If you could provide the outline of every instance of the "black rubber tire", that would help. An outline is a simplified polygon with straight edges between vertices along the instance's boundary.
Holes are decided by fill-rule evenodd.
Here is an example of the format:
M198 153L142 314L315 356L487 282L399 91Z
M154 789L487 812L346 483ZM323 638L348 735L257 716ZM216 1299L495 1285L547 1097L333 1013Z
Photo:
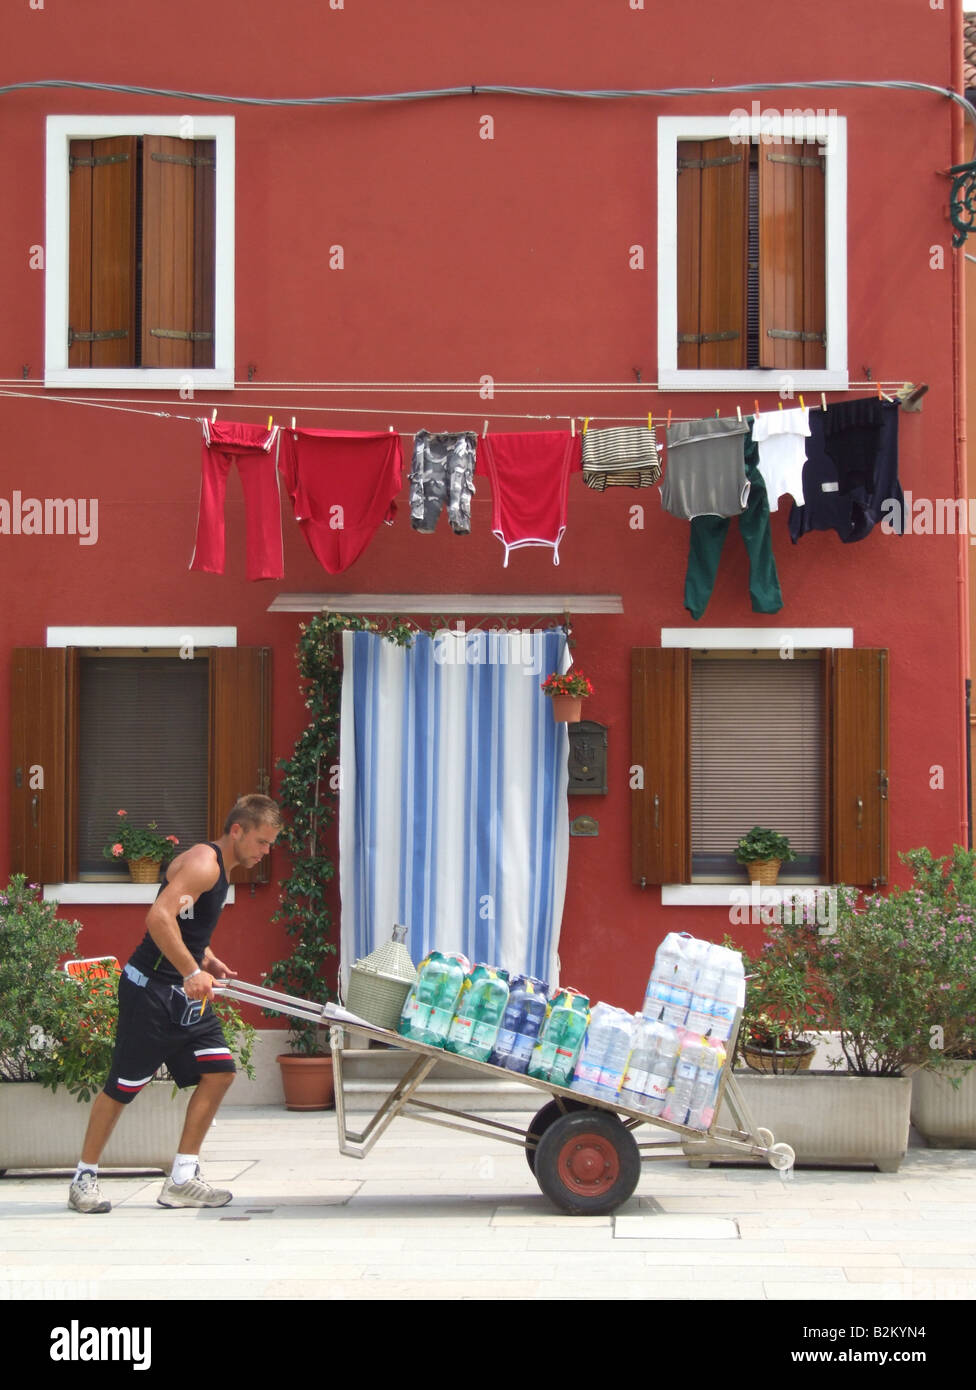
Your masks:
M637 1187L641 1170L640 1152L632 1133L610 1112L585 1106L584 1111L561 1116L546 1129L538 1145L534 1173L541 1190L558 1207L571 1215L602 1215L613 1211L629 1198Z
M536 1144L526 1143L524 1151L529 1168L534 1174L538 1142L545 1131L557 1120L567 1113L590 1108L580 1101L563 1097L550 1101L541 1108L533 1118L526 1133L526 1139L533 1138Z

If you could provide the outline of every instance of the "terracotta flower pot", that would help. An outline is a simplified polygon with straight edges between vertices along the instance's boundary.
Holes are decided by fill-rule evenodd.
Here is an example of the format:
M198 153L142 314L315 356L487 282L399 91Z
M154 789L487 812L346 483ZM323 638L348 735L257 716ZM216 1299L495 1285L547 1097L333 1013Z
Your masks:
M583 697L558 694L551 697L554 718L555 722L579 722L581 715Z
M333 1108L334 1102L333 1060L331 1056L306 1056L283 1054L276 1057L281 1070L286 1108L290 1110L321 1110Z

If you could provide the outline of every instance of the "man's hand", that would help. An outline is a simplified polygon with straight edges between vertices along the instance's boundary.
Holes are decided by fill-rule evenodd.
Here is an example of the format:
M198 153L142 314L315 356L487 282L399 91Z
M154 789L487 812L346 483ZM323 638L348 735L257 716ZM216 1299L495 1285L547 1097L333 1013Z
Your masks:
M216 979L228 979L237 977L237 972L216 957L212 950L208 947L204 955L202 963L202 969L208 972Z
M212 1001L213 997L214 977L206 970L201 968L199 972L183 982L183 989L186 997L190 1000L208 999Z

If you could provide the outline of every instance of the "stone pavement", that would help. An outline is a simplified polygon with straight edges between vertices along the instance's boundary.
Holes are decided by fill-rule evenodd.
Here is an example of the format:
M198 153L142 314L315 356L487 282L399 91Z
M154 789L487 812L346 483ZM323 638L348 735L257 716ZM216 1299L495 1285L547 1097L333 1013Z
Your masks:
M539 1191L518 1148L399 1117L363 1161L338 1154L335 1114L297 1114L269 1106L223 1110L205 1148L203 1172L213 1183L233 1187L234 1202L223 1210L170 1212L155 1205L161 1178L142 1175L103 1176L102 1189L115 1208L106 1216L83 1216L66 1209L67 1177L19 1173L0 1178L0 1299L87 1300L257 1299L438 1300L660 1299L861 1301L966 1300L976 1297L976 1152L910 1149L900 1172L800 1170L787 1182L769 1167L724 1167L694 1172L680 1159L647 1163L637 1193L614 1216L582 1218L558 1214ZM892 1310L892 1322L911 1322L909 1310Z

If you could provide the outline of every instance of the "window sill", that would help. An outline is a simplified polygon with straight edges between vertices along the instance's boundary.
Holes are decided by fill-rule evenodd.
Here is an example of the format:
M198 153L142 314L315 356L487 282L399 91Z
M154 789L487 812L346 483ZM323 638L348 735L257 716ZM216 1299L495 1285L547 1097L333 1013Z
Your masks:
M658 384L660 389L704 391L726 389L756 393L773 391L791 398L801 391L849 390L847 370L774 368L733 370L688 370L660 367L658 373Z
M194 389L213 388L234 389L234 371L232 367L210 368L187 367L181 368L79 368L53 367L45 370L44 387L83 389L113 389L182 390L191 384Z
M811 884L778 884L770 887L741 882L734 884L728 883L666 884L661 886L661 906L714 906L758 910L783 905L784 901L800 901L815 906L818 896L830 891L827 885Z
M74 882L58 884L44 884L43 889L44 901L54 901L63 904L152 904L158 892L158 884ZM235 885L230 885L224 905L232 905L235 900Z

